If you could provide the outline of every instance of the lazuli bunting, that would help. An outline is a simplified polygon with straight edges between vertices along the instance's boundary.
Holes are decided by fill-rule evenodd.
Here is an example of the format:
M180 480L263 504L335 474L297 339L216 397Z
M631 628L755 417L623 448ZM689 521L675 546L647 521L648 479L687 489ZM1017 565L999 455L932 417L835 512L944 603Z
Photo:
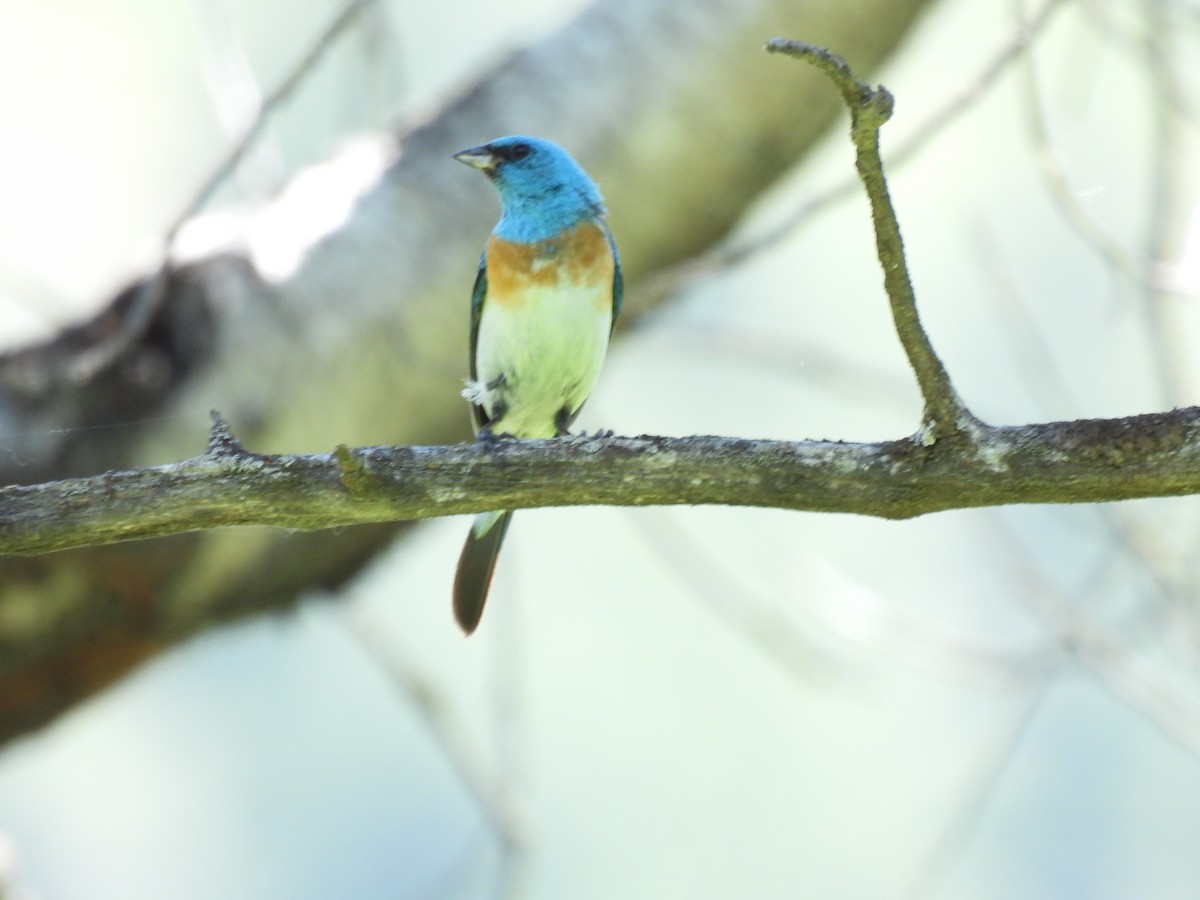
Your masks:
M562 149L549 141L512 135L457 153L454 158L485 173L497 189L503 209L482 255L472 297L470 327L470 378L462 395L470 402L473 424L480 440L505 435L520 438L547 438L566 434L597 380L622 299L623 283L617 248L603 218L605 210L599 190L582 168ZM453 593L453 609L458 623L468 635L477 627L512 511L480 513L473 523L458 564Z

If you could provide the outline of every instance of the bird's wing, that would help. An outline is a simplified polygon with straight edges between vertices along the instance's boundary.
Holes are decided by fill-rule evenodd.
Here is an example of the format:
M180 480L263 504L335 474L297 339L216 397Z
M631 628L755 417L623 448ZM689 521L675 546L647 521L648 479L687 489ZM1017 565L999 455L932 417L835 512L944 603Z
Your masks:
M477 380L476 358L478 337L483 306L487 290L486 261L486 248L481 257L471 299L469 347L469 375L472 382ZM471 415L476 432L488 423L488 418L483 408L476 404L471 404Z
M623 300L623 275L620 260L615 241L606 224L601 219L601 224L612 254L614 265L614 273L612 291L612 328L615 329L616 322Z

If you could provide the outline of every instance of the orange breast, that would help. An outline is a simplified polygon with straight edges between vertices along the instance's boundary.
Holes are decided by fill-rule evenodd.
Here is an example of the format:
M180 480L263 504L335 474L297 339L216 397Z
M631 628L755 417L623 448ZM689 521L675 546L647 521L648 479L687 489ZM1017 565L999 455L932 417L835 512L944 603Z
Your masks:
M593 222L583 222L554 238L532 243L516 243L492 236L487 246L488 303L496 302L505 307L515 307L523 304L533 288L552 288L556 286L611 285L614 273L614 261L607 237L599 225Z

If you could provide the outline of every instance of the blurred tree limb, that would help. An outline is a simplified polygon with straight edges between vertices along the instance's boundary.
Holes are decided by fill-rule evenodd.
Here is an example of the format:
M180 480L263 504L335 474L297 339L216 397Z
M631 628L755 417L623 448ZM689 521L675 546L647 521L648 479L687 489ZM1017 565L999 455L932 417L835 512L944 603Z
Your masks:
M166 463L187 457L204 441L204 410L221 408L246 443L264 452L315 452L337 444L429 444L467 436L466 418L456 391L464 369L468 283L495 206L486 184L462 176L448 154L503 132L538 133L570 147L605 189L634 295L638 277L691 256L721 238L759 195L817 141L838 115L837 101L816 77L788 73L753 52L766 34L783 30L835 48L864 72L874 68L894 49L929 0L864 0L851 4L799 4L791 0L599 0L559 32L511 56L435 115L386 138L361 142L329 162L299 175L275 202L245 215L200 217L183 225L162 267L122 292L101 313L48 343L0 358L0 482L23 485ZM215 531L0 561L0 739L37 727L188 633L259 610L285 608L305 587L327 587L344 581L389 540L395 528L381 525L344 532Z

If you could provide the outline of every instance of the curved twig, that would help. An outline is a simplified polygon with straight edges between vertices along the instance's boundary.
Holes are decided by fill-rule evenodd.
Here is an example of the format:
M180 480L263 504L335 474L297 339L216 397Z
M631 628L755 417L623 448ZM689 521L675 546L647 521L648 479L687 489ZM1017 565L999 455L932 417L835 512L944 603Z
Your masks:
M856 168L870 201L878 255L897 333L918 382L925 404L923 443L931 443L940 438L961 434L973 442L981 424L957 395L950 378L920 322L897 217L888 190L879 147L879 129L892 116L894 102L891 94L883 87L873 88L857 79L847 63L827 49L803 42L777 38L766 44L767 51L803 59L822 71L837 87L851 112L851 136L856 149Z

